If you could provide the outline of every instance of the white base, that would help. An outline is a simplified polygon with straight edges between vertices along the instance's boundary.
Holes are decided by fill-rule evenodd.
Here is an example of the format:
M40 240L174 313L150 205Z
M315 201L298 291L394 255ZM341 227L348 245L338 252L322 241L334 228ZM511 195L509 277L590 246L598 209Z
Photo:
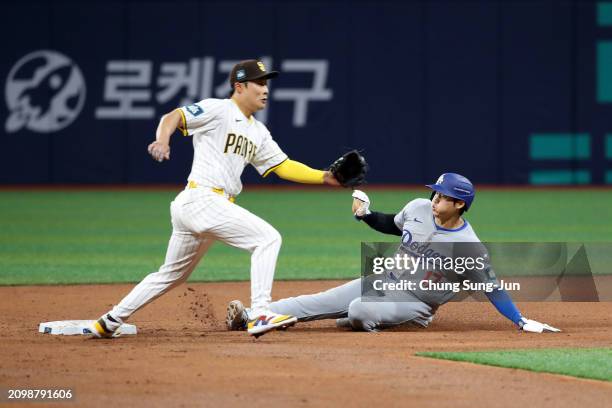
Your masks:
M39 332L42 333L56 335L90 335L91 333L89 328L93 324L94 320L67 320L65 321L44 322L39 324ZM137 335L137 329L135 325L125 323L121 325L120 330L121 335Z

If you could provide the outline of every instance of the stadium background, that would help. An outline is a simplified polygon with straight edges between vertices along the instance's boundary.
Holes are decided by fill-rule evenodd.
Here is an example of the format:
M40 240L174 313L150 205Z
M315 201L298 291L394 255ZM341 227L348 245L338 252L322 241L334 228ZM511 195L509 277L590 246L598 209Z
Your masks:
M348 147L362 148L372 164L371 183L422 183L436 178L443 169L454 169L480 184L612 184L612 132L608 119L612 110L612 4L603 2L388 2L384 4L357 1L319 2L244 2L142 1L88 2L87 7L73 1L8 3L0 19L3 56L0 65L0 77L5 81L0 136L8 153L0 163L0 183L183 183L189 170L191 154L190 139L175 138L172 161L160 167L143 153L153 136L159 116L179 105L210 97L227 96L227 73L235 60L259 57L283 74L271 84L271 102L264 118L281 146L291 157L322 168ZM55 89L51 84L53 75L73 75L76 66L82 75L71 96L60 93L67 81ZM59 119L44 114L64 105L77 116L50 132ZM51 69L50 59L32 54L45 49L67 57ZM260 177L248 170L245 183L261 183ZM40 67L49 67L42 79L32 79ZM19 110L27 119L8 124ZM36 117L48 131L33 130ZM16 16L28 15L27 30Z

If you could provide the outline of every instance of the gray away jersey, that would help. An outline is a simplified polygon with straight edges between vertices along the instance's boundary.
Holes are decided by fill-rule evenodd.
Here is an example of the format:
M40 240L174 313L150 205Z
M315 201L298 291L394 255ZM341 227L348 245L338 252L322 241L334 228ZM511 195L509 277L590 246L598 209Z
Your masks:
M416 199L411 201L395 216L394 221L398 228L402 230L402 244L397 253L418 257L427 256L431 259L437 257L454 259L469 257L475 258L482 257L484 266L451 270L443 268L438 268L439 264L430 264L425 267L417 268L414 274L397 272L395 278L415 282L416 289L410 291L420 300L432 306L436 306L446 303L457 294L451 289L429 290L422 290L419 285L419 281L426 280L440 284L446 282L460 285L464 280L468 280L472 283L490 283L494 287L500 286L490 266L486 249L477 236L469 223L465 220L462 226L453 230L444 228L435 224L430 200L424 199ZM388 271L394 277L393 271ZM437 287L450 285L435 285Z

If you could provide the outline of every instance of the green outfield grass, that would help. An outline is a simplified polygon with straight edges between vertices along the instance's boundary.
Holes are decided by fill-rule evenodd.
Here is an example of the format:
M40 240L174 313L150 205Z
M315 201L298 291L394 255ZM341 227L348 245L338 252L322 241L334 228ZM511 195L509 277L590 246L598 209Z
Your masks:
M502 367L522 369L532 371L567 375L576 377L608 381L612 381L612 348L591 348L587 349L551 349L517 350L482 352L427 352L417 353L417 356L427 357Z
M157 269L163 261L170 232L169 203L178 191L156 192L81 192L77 191L23 192L0 192L0 284L33 284L135 282ZM359 277L360 241L382 241L397 242L397 237L382 235L355 221L350 213L351 197L346 190L326 191L306 190L292 191L248 190L238 198L240 204L268 221L282 233L283 243L276 274L277 279L323 279ZM612 191L600 190L536 191L480 191L467 217L483 241L558 241L589 242L612 241ZM191 281L249 280L249 254L216 243L191 277ZM372 190L370 194L375 210L392 213L399 211L406 202L416 197L428 197L427 190L393 191Z

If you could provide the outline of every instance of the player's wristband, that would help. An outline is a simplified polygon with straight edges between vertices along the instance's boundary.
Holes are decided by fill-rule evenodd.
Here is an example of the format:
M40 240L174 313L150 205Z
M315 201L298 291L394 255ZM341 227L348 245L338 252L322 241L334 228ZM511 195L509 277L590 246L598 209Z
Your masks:
M368 208L364 213L360 215L358 211L354 213L354 218L358 221L362 221L364 218L372 213Z

